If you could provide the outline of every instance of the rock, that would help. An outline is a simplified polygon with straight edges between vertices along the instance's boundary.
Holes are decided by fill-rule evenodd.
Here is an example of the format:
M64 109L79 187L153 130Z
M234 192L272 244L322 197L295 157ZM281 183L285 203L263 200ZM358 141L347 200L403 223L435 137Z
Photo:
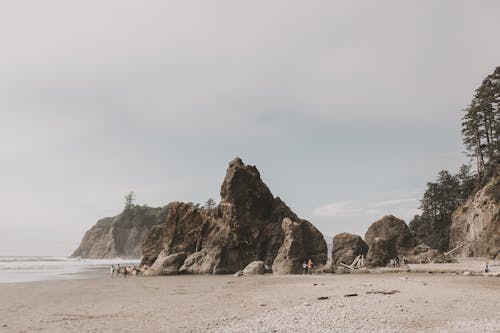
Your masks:
M409 250L406 254L407 261L411 264L415 264L433 262L446 262L444 256L441 256L438 250L430 248L430 247L424 244L420 244L413 248Z
M450 237L449 248L453 249L463 244L464 245L453 254L462 257L472 256L477 257L488 257L492 259L500 259L500 177L497 176L455 211L452 216L452 221L450 229Z
M404 221L391 215L387 215L372 224L368 229L365 235L365 240L370 248L377 238L386 240L391 243L393 243L396 249L396 256L398 253L403 254L407 252L412 248L417 245L415 240L412 235L408 226Z
M89 259L122 258L129 258L134 259L141 258L142 254L142 245L145 235L149 233L154 226L162 222L167 208L154 208L142 206L132 206L116 216L112 217L108 217L100 220L90 229L85 234L79 246L71 256Z
M272 270L272 266L268 265L264 265L265 271L265 273L270 273L274 272Z
M303 240L302 229L300 223L295 222L288 218L284 218L282 224L282 228L285 235L285 238L273 263L272 269L274 274L297 274L303 271L302 265L305 260L307 260L303 246Z
M380 238L376 238L371 240L371 244L367 256L367 266L371 267L375 267L386 266L390 260L394 258L398 255L395 242L393 240Z
M166 275L174 275L178 273L179 269L186 259L187 256L185 252L175 253L176 254L167 255L165 251L162 251L157 258L151 267L143 273L145 276Z
M253 261L245 267L243 271L243 275L249 275L264 274L265 272L265 266L263 261Z
M334 265L338 265L342 263L349 265L351 265L357 255L367 255L368 251L368 246L363 240L360 236L352 234L346 233L342 233L337 235L333 238L332 247L332 262Z
M243 271L239 271L235 273L234 272L233 276L238 277L243 276L244 275Z
M283 219L287 218L299 225L302 235L301 245L303 254L301 260L310 257L315 264L324 264L327 258L326 243L321 233L309 222L299 218L278 197L274 197L262 180L256 167L246 165L238 157L230 163L221 188L221 202L215 209L205 210L189 204L177 202L171 203L163 223L163 227L152 228L151 233L146 236L143 246L144 255L141 265L151 265L158 253L164 250L166 254L185 252L188 256L178 272L185 273L231 274L244 269L252 261L263 261L264 265L272 266L284 241L286 235L281 226Z

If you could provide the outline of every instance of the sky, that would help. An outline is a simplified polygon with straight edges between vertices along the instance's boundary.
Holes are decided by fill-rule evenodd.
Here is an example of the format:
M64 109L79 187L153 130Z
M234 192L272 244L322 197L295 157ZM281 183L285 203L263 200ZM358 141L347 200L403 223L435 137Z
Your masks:
M461 114L484 77L500 65L500 2L494 1L225 1L23 0L0 3L0 117L0 255L69 255L78 245L84 233L101 217L116 215L122 210L126 193L135 191L138 205L162 206L171 201L205 202L210 196L220 200L219 191L229 161L238 155L247 164L256 165L273 194L283 199L298 215L312 222L328 237L344 231L363 235L371 223L388 213L408 221L418 212L419 200L426 186L442 168L455 171L466 159L460 133Z

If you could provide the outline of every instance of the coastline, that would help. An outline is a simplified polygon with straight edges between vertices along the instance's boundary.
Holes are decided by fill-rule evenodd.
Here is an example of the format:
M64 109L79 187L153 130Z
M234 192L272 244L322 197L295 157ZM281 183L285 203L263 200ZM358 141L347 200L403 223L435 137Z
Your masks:
M0 332L32 332L37 331L60 332L130 332L134 331L175 332L301 332L306 329L312 332L419 332L428 331L451 332L468 332L473 331L494 332L500 325L500 279L495 277L457 275L453 273L433 274L398 272L388 272L384 274L351 274L303 276L299 275L278 276L274 275L236 277L229 275L185 275L181 276L113 278L101 277L82 280L67 280L0 284ZM368 291L397 290L394 294L367 294ZM354 293L359 296L343 297ZM327 297L326 301L317 299Z

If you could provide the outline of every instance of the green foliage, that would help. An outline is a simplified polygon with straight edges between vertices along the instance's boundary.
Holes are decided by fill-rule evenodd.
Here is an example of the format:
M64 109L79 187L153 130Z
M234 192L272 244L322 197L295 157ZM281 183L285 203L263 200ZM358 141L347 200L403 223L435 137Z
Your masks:
M134 204L136 197L135 193L132 191L125 196L125 210L130 210L134 205Z
M500 145L500 67L497 67L492 74L486 77L479 88L475 92L472 102L466 109L463 117L462 128L463 141L468 155L476 161L478 175L471 174L470 166L465 165L460 168L457 174L453 175L446 171L439 172L436 181L427 183L427 188L421 201L422 214L415 216L408 226L417 239L436 249L444 251L448 248L450 227L453 212L464 202L480 188L487 184L492 179L499 179ZM500 196L498 188L498 181L493 181L491 196L497 200Z
M215 199L211 198L209 198L206 202L204 206L205 209L209 210L215 207L216 206L216 202Z
M475 186L475 178L470 172L470 166L463 165L460 169L458 173L453 175L444 170L439 172L436 181L427 183L427 188L421 201L421 206L422 214L415 216L409 225L412 232L417 239L426 244L441 251L447 250L449 241L449 232L453 213L457 208L461 204L466 200L474 190Z
M478 172L481 178L485 178L486 174L491 174L491 169L498 173L498 165L500 161L500 67L497 67L493 73L485 78L481 85L476 91L471 104L466 109L463 117L462 128L463 139L468 155L476 160Z

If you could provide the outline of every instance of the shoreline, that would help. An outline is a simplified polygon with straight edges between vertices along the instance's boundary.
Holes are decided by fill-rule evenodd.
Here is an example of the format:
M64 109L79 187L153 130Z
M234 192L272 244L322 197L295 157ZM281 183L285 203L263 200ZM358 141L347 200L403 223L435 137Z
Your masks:
M494 277L398 272L385 272L381 274L275 275L234 277L230 275L196 275L116 278L100 277L90 279L11 283L0 284L0 332L114 332L150 331L163 332L304 332L367 332L371 331L392 332L417 332L427 331L452 332L468 332L472 331L495 332L494 328L500 327L500 279ZM394 294L382 294L377 292L397 290ZM303 326L312 320L313 326ZM357 296L343 297L354 292ZM319 297L329 297L323 301Z

